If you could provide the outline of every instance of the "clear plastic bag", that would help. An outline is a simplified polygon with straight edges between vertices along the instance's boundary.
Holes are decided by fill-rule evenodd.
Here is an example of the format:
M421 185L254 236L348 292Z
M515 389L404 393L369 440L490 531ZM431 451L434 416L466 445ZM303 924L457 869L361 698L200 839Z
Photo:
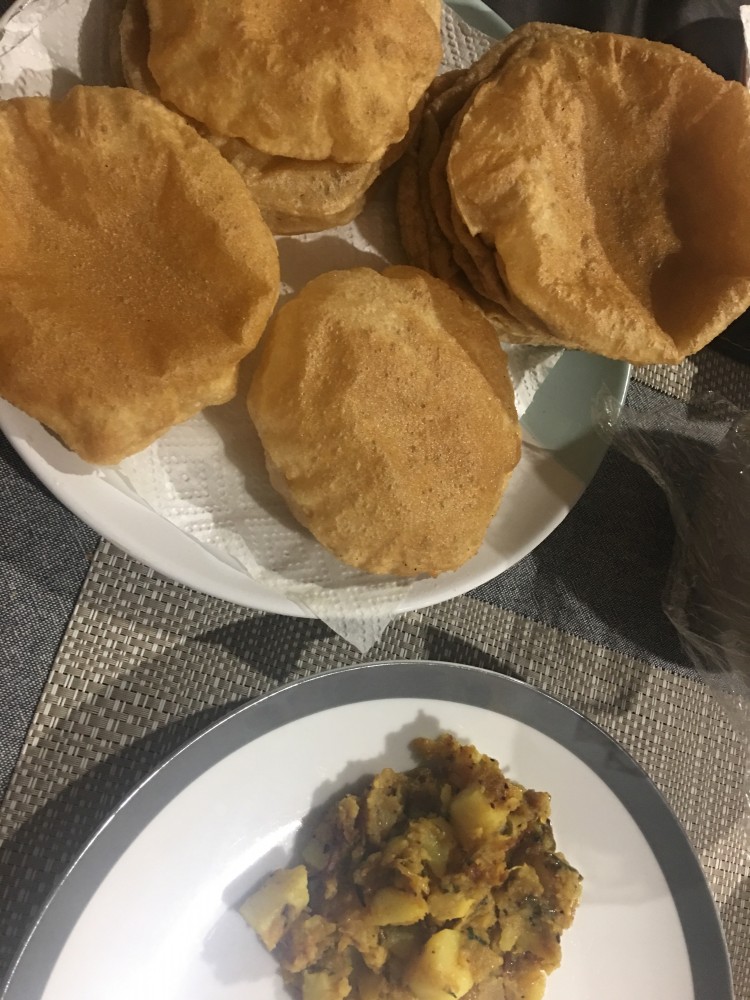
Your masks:
M745 847L750 854L750 638L750 413L741 411L716 394L707 394L686 407L666 399L662 409L643 411L626 406L617 418L613 405L605 403L603 424L614 447L644 469L665 493L677 533L663 601L664 612L674 625L696 671L715 695L742 740L746 755L745 782Z

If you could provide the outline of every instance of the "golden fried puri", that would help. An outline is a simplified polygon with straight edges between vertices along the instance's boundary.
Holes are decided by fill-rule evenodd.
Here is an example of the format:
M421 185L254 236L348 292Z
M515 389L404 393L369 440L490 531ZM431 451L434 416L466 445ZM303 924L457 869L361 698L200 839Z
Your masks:
M527 28L521 28L493 47L472 66L437 77L428 91L423 112L412 145L402 163L399 181L397 208L401 239L410 261L439 277L480 308L504 342L555 344L558 339L505 288L495 269L492 251L477 238L473 238L460 220L455 220L445 170L454 127L464 106L478 85L498 70L499 65L527 39Z
M332 160L320 161L301 160L264 154L240 139L229 139L211 134L207 137L230 164L237 170L256 201L269 228L278 235L291 235L320 231L347 224L359 215L364 206L366 192L381 173L381 162L362 164L339 164Z
M384 769L358 794L349 793L328 807L302 848L301 865L274 871L242 905L241 914L278 961L284 981L302 1000L459 1000L541 1000L548 976L561 962L561 935L572 923L581 893L581 876L557 849L550 821L550 795L524 788L504 775L496 762L446 733L435 740L417 739L411 744L421 764L407 773Z
M174 424L235 394L237 364L256 344L278 297L279 262L273 238L238 175L193 129L154 100L127 89L75 87L60 103L44 98L13 99L0 106L0 395L55 431L67 446L94 463L113 463L141 449Z
M725 82L693 57L671 47L640 39L558 30L553 38L542 34L475 91L462 114L446 164L453 205L469 232L495 250L498 272L510 291L567 345L636 363L675 363L704 346L750 305L750 94L739 84Z
M257 203L265 220L273 232L279 234L296 234L319 231L346 224L358 216L364 207L365 195L374 182L389 166L400 158L411 137L411 129L399 143L393 144L377 162L342 164L330 159L322 161L303 160L265 154L239 139L226 139L201 130L225 158L237 169ZM417 122L421 109L419 104L412 113L412 121Z
M493 331L479 311L438 280L412 267L392 267L379 274L367 268L330 272L312 281L277 313L264 340L248 398L249 411L263 443L270 476L296 516L320 542L346 563L372 572L400 575L435 574L457 568L477 552L520 452L520 435L506 359Z
M221 153L238 171L248 187L270 229L276 234L294 234L323 230L348 223L362 211L366 192L382 171L398 158L406 145L409 135L389 148L381 159L373 162L343 164L330 159L320 161L268 155L241 139L217 135L200 122L188 119ZM162 100L162 94L148 66L150 37L148 15L144 0L127 0L120 24L120 57L125 76L129 86ZM416 121L419 108L415 108L411 117Z
M419 0L427 11L429 15L438 29L441 27L442 7L442 0Z
M430 204L427 186L428 171L439 142L439 130L432 111L437 96L450 87L462 71L454 70L436 77L426 93L423 111L412 141L409 145L400 163L396 207L401 242L411 263L452 284L459 270L450 251L450 247L439 228ZM427 152L429 134L432 148Z
M636 363L675 363L704 346L750 305L750 185L744 165L750 145L750 94L738 84L727 83L694 58L671 47L636 39L545 24L526 24L445 85L432 85L413 148L403 163L398 202L399 225L407 254L477 304L505 340L573 347Z
M325 0L311 5L294 0L237 0L231 4L223 0L147 0L151 35L148 64L165 100L220 135L242 139L267 154L313 160L333 159L341 163L377 162L392 144L400 141L408 131L410 114L437 71L441 56L440 33L432 12L423 0Z

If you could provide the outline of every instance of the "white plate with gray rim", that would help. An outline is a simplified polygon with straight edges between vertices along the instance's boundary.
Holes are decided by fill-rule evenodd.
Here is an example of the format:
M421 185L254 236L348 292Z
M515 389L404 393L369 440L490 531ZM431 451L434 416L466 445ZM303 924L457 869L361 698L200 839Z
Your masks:
M516 680L482 669L446 663L418 661L373 664L335 670L288 686L235 711L194 739L153 773L104 824L62 880L24 944L1 1000L282 1000L287 997L273 963L237 912L238 903L266 872L288 862L303 816L358 779L388 766L401 770L413 765L408 741L448 730L498 760L509 776L525 785L552 793L552 824L559 848L584 876L582 900L572 928L564 934L562 966L550 976L544 1000L732 1000L730 968L719 919L699 863L678 821L641 768L604 732L561 703Z

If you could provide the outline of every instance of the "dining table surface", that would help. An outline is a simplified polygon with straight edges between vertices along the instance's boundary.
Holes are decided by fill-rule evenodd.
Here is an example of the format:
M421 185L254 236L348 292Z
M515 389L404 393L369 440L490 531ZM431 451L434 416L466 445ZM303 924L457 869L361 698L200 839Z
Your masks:
M432 606L395 616L373 647L360 651L318 619L271 614L212 597L160 575L98 533L64 506L32 473L4 435L0 434L0 983L50 891L106 817L145 776L186 741L232 709L292 681L357 663L397 659L453 661L512 676L556 697L603 728L644 768L680 821L706 875L726 937L737 1000L750 1000L750 875L747 743L668 616L664 601L672 576L676 533L670 503L656 470L627 445L633 438L616 433L594 477L564 521L518 563L472 591ZM711 454L693 414L721 402L716 420L724 428L750 407L750 364L716 343L678 365L633 367L621 420L667 464L676 457L698 483ZM511 22L536 7L498 1L492 5Z

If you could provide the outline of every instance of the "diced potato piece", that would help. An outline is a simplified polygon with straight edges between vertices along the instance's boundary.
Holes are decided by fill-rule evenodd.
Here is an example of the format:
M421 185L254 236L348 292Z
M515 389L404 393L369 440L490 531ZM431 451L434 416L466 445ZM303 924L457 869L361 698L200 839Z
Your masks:
M241 905L239 912L250 926L255 930L266 948L273 950L290 925L307 905L309 901L307 878L307 872L304 865L289 869L281 869L271 874L260 888Z
M450 824L442 818L435 817L413 822L413 826L417 826L424 859L427 864L436 875L441 876L445 873L450 855L456 844L456 839Z
M321 970L320 972L304 972L302 979L302 994L303 1000L344 1000L352 990L347 978L326 972Z
M414 894L391 887L383 887L376 892L370 904L369 911L372 921L379 926L388 925L409 925L414 924L421 920L428 912L427 904L423 898Z
M418 1000L455 1000L465 995L473 987L473 979L461 952L461 933L452 929L443 929L430 937L417 958L407 971L405 981Z
M481 786L474 784L464 788L453 798L450 808L450 818L462 846L467 850L471 850L505 825L508 815L507 808L488 799Z
M502 921L501 932L497 947L500 952L510 952L516 944L524 930L525 922L523 914L516 913Z
M461 919L469 914L474 903L471 897L461 892L442 892L437 889L433 889L428 898L428 904L430 913L438 922L442 923L456 919Z

